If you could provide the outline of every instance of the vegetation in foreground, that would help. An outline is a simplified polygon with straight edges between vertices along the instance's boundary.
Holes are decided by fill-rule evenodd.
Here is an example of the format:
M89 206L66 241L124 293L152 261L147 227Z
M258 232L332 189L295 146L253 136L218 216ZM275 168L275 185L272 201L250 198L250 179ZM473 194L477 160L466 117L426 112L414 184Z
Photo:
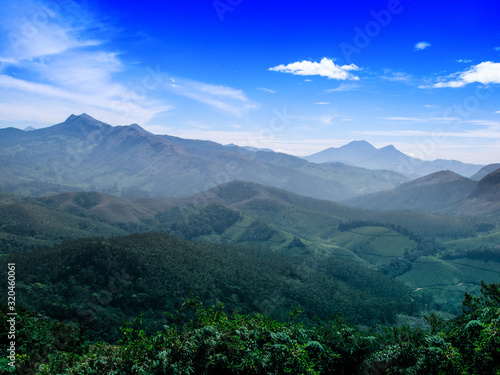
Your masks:
M23 311L19 316L17 339L19 343L16 359L16 369L9 368L6 359L2 358L0 364L2 373L38 374L262 374L500 374L500 284L483 284L480 297L465 296L461 315L449 321L444 321L432 315L426 318L432 328L429 332L421 329L379 327L375 329L363 330L349 325L341 316L307 325L295 320L301 314L298 308L290 314L289 322L279 322L263 314L245 315L237 313L228 314L220 307L205 308L197 298L190 298L175 315L170 315L171 323L151 336L143 329L141 315L132 324L124 324L121 329L121 338L117 346L105 342L91 343L83 336L81 327L43 318L29 311ZM7 325L6 308L2 305L1 323ZM2 352L6 351L6 334L1 335Z

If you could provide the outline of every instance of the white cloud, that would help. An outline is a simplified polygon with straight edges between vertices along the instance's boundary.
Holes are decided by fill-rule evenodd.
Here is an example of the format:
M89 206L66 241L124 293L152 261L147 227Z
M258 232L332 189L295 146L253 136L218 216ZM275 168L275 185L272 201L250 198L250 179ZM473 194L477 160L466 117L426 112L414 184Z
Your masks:
M405 122L418 123L449 123L456 120L455 118L443 117L377 117L377 119L391 121Z
M326 77L330 79L345 80L359 80L359 77L353 75L349 71L357 71L361 69L354 64L340 66L335 64L333 60L324 57L319 63L305 60L304 61L291 63L287 65L282 64L268 69L273 71L305 76L317 75Z
M434 138L438 137L443 139L448 137L451 138L466 138L489 139L493 140L494 139L500 140L500 122L489 122L485 123L480 120L471 120L466 122L477 126L477 128L472 129L461 132L432 131L414 130L379 130L356 132L352 132L355 134L359 134L383 136L414 137L425 137Z
M496 63L489 61L473 66L464 72L452 74L449 78L453 78L451 80L439 82L432 86L436 88L442 88L446 87L457 88L465 86L468 84L476 82L484 84L500 83L500 63Z
M473 61L469 59L459 59L454 61L457 61L455 62L462 63L470 63Z
M100 45L100 41L85 38L81 38L82 26L87 21L95 23L84 7L72 2L60 6L55 2L47 2L31 0L20 0L6 4L2 4L3 8L0 17L0 29L5 36L5 40L0 53L0 59L19 62L47 56L56 55L75 48L94 46Z
M493 48L497 51L500 51L500 47L495 47Z
M324 90L324 93L340 92L349 91L357 91L359 87L359 85L357 84L351 84L341 83L339 86L333 89L328 89Z
M431 44L429 42L423 41L415 44L414 49L416 51L424 50L425 49L431 46Z
M411 81L413 77L409 74L401 72L385 72L387 73L380 78L393 82L409 82Z
M270 93L277 93L275 92L277 91L273 90L266 88L261 88L259 87L258 89L265 92Z
M144 80L133 85L120 83L116 78L116 74L126 71L127 67L118 54L103 48L104 43L93 37L94 30L104 28L82 5L75 2L49 2L26 0L7 3L8 12L0 14L0 31L4 31L5 38L0 37L0 88L0 118L14 122L29 121L50 124L59 121L72 113L86 112L104 121L111 123L124 123L135 122L144 124L157 114L172 109L172 105L153 98L151 88L145 91ZM14 65L19 73L15 77L6 68Z
M230 87L219 85L207 84L202 82L181 78L171 79L177 83L172 83L166 86L177 95L183 96L201 102L217 109L237 116L241 116L249 110L257 108L259 104L249 99L244 92Z
M319 105L328 105L331 103L327 102L317 102L314 104Z
M493 113L500 114L500 111L496 111Z

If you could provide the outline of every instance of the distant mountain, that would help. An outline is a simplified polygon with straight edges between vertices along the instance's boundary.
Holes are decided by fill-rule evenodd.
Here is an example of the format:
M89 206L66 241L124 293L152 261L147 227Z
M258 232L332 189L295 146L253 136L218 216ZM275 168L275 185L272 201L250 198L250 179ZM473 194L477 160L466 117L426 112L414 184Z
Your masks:
M386 210L406 209L420 211L471 216L481 216L485 218L500 221L500 168L483 178L478 182L468 179L450 171L442 171L405 183L394 189L366 195L349 199L343 202L351 206L371 209Z
M471 180L478 181L482 179L482 178L498 169L500 169L500 163L494 163L496 164L491 164L487 165L484 167L471 177L470 178Z
M366 141L353 141L348 144L338 148L332 147L315 154L305 157L306 160L317 163L334 162L341 162L351 165L371 169L383 169L395 171L412 178L416 178L439 171L446 170L452 171L466 177L473 176L483 165L468 164L453 160L444 160L440 159L432 161L425 161L411 157L401 152L391 145L378 149Z
M240 147L246 150L255 152L259 151L270 152L275 152L274 150L266 148L259 148L248 146L238 146L232 143L225 145L227 147Z
M336 200L395 187L407 179L401 175L390 171L373 171L362 168L333 163L319 165L294 156L284 154L249 150L236 146L227 147L214 142L184 139L166 135L156 135L148 132L136 124L125 126L111 126L82 113L78 116L72 115L64 122L50 127L27 132L14 128L0 129L0 187L6 191L28 195L87 190L103 192L126 197L146 198L151 197L160 198L189 196L229 181L238 180L250 181L282 188L296 193L323 199Z

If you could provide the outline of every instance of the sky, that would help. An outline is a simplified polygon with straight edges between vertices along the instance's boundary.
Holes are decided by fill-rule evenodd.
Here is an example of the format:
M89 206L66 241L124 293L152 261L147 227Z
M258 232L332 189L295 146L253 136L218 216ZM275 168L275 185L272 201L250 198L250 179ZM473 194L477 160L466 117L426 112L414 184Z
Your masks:
M252 0L177 0L149 1L0 0L0 127L39 128L62 122L71 114L84 113L112 125L138 124L152 133L271 149L299 156L308 155L330 147L339 147L353 140L367 140L378 148L392 144L405 153L426 160L442 158L482 164L500 162L500 6L493 0L440 2L433 0L342 0L274 1Z

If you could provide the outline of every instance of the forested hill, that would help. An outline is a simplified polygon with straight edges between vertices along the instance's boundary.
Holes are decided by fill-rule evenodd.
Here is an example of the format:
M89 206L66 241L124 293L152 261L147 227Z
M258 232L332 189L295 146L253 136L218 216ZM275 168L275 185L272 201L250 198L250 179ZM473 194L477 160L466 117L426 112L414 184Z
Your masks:
M397 314L418 313L419 305L410 298L409 290L398 282L360 265L330 257L312 256L300 263L289 257L263 249L185 241L169 235L150 233L110 239L86 239L70 242L51 248L5 256L4 261L15 261L18 266L17 287L18 302L38 312L60 320L77 320L88 328L94 337L115 340L118 336L118 328L125 321L130 320L142 311L148 327L154 331L156 322L161 325L165 320L164 311L173 312L192 294L199 296L207 304L224 304L229 311L237 310L244 313L265 313L279 320L287 320L288 312L298 305L305 311L305 318L310 321L316 316L324 318L341 313L352 323L364 324L393 323ZM6 271L2 269L2 277L6 278Z

